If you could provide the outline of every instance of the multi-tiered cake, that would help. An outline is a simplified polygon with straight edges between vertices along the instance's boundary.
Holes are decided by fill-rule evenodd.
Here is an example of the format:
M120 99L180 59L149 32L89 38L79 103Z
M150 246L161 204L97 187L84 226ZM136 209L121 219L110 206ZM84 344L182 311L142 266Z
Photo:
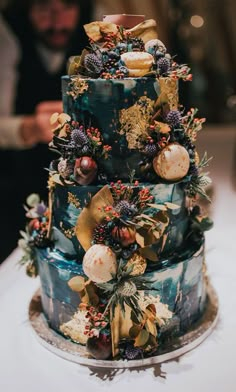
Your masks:
M209 178L201 170L209 163L205 154L201 159L197 154L194 143L204 120L196 117L197 109L185 111L178 101L178 90L179 80L188 81L191 77L188 66L177 64L157 37L155 21L147 20L130 29L107 22L94 22L84 27L92 45L70 62L69 75L62 78L64 113L53 115L51 119L54 135L50 147L60 154L51 164L49 178L49 206L45 206L36 195L29 196L27 215L30 219L24 238L20 243L24 248L28 274L40 274L43 311L52 329L81 345L86 345L89 355L97 359L134 359L156 355L162 345L185 333L202 317L207 303L206 280L204 276L204 231L212 225L197 204L198 195L207 197L204 187L209 184Z

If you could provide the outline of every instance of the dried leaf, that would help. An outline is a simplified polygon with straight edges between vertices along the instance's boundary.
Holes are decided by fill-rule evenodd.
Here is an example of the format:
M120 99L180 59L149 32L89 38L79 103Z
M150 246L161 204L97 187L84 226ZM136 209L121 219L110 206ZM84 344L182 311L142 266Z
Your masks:
M57 121L61 124L64 125L65 123L70 121L71 119L71 118L68 114L64 113L61 113L58 117Z
M98 305L99 301L99 298L97 294L96 293L96 288L93 282L90 282L87 286L86 284L85 290L88 296L89 300L89 305L90 303L93 307L94 306Z
M145 241L143 236L137 232L136 231L136 236L135 236L137 244L142 248L145 246Z
M136 324L132 326L129 331L129 336L133 339L135 339L139 334L141 330L141 326Z
M166 205L154 204L148 204L148 206L151 206L149 207L154 208L162 211L166 211L168 209L164 206Z
M159 261L159 259L157 253L150 247L145 247L141 249L140 248L139 252L141 255L151 261L155 262Z
M52 114L50 118L50 123L51 125L56 124L58 120L59 114L60 113L56 112Z
M61 182L60 175L57 173L56 173L52 175L51 178L52 179L54 183L56 183L60 185L63 185L62 180Z
M180 206L173 203L167 202L165 202L165 205L168 207L166 208L173 210L181 208L180 207Z
M59 132L58 137L63 138L67 137L67 129L66 124L61 127L63 128L60 128Z
M139 217L146 219L154 223L156 223L156 220L152 218L148 215L144 214L141 214Z
M134 345L136 347L140 347L144 346L147 342L149 338L149 332L148 332L144 329L142 329L137 337L136 337Z
M71 289L72 290L76 292L81 292L85 287L85 279L81 276L76 276L74 277L68 281L68 284Z
M145 325L146 328L148 332L154 336L157 336L157 329L155 323L149 319L147 319Z

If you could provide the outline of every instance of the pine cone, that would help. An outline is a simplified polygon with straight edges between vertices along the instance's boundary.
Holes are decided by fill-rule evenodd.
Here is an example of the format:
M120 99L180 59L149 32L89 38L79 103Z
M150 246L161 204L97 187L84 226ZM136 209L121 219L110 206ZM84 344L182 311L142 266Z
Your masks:
M172 110L167 114L166 119L167 123L171 126L173 127L178 126L181 122L182 116L181 118L181 113L177 110Z
M95 75L99 75L102 72L103 68L103 63L101 58L94 53L89 53L91 54L87 54L84 59L84 65L88 72Z
M115 209L121 216L126 217L130 217L137 213L137 210L134 205L130 204L129 202L125 200L121 200L115 207Z
M141 358L143 357L143 353L141 349L137 347L134 347L130 345L125 349L125 356L128 360L132 360Z
M150 158L154 158L152 157L156 156L157 152L157 146L155 144L151 143L149 145L148 143L145 147L145 154L149 156Z
M71 138L73 142L77 145L83 146L84 144L88 143L88 138L86 134L84 133L83 129L74 129L71 134Z
M157 62L157 66L161 75L166 74L168 71L170 67L170 62L168 58L164 57L162 58L160 58Z

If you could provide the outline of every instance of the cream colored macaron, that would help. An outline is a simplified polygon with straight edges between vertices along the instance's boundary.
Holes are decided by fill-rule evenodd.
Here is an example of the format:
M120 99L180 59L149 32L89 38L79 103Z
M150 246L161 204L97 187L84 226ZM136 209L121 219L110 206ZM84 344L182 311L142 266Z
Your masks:
M143 69L147 72L150 70L154 60L152 55L146 52L142 52L137 51L133 52L127 52L122 54L121 57L122 60L125 64L128 69L133 69L138 70Z

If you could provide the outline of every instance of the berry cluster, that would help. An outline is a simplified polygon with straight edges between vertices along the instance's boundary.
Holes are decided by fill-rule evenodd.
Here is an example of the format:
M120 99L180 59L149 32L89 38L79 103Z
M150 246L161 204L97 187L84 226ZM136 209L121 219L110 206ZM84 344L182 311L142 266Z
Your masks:
M88 321L87 326L86 324L84 334L88 336L89 337L98 337L101 331L107 329L107 328L109 324L109 314L108 312L102 313L102 311L104 311L105 304L100 304L98 309L92 306L87 306L87 311L86 316L85 316Z

